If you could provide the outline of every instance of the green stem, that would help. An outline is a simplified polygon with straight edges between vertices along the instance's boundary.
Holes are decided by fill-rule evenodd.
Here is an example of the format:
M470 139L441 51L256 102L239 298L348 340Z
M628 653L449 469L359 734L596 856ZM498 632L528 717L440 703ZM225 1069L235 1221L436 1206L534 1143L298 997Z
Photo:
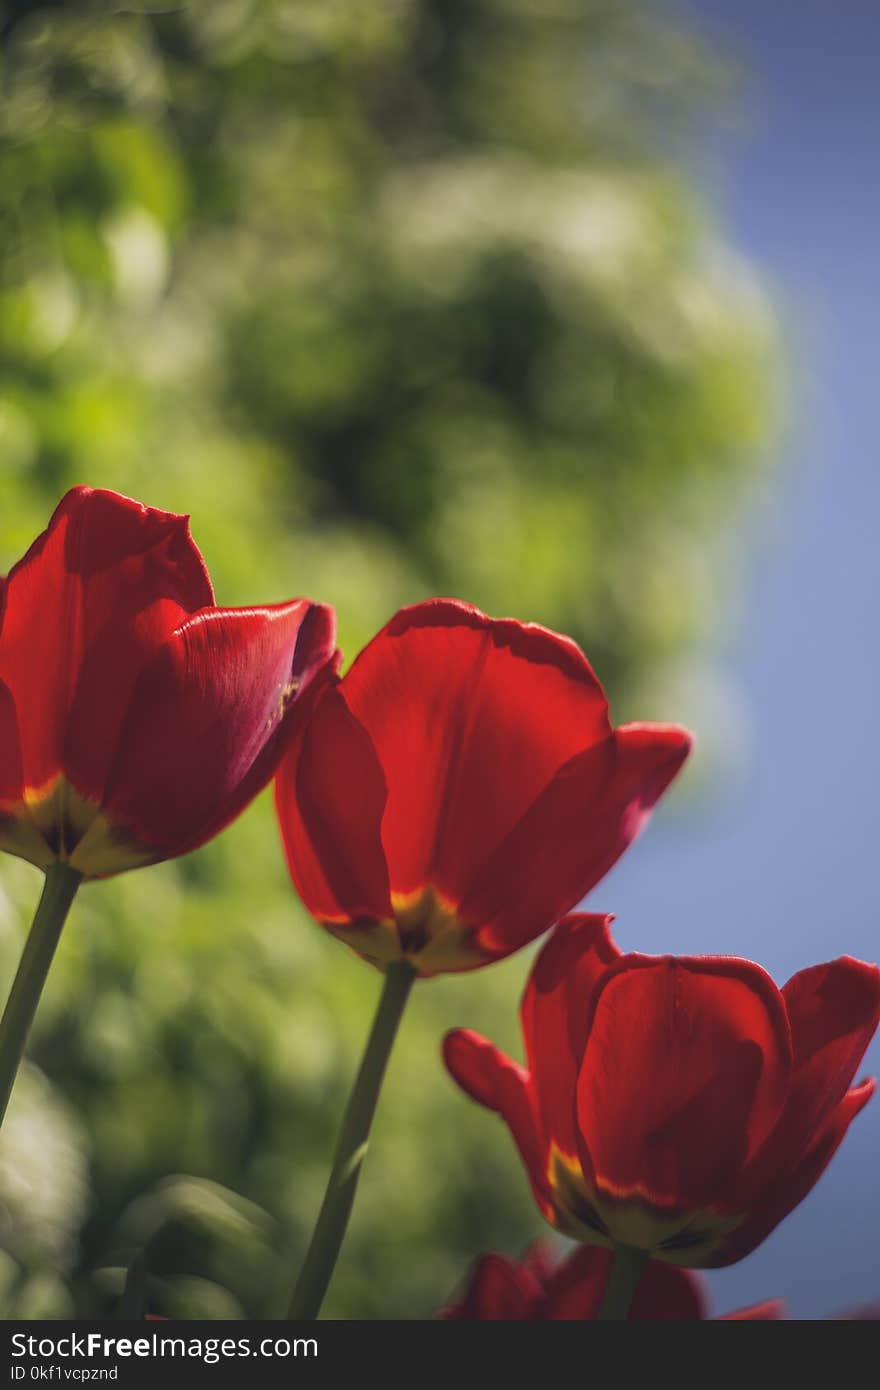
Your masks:
M380 999L358 1073L348 1101L323 1202L287 1316L294 1320L312 1320L318 1316L343 1241L368 1145L371 1126L388 1060L416 972L406 960L400 960L388 966Z
M140 1249L133 1257L127 1269L123 1291L116 1310L116 1319L130 1321L143 1321L146 1309L146 1261L144 1251Z
M649 1253L645 1250L623 1245L614 1245L613 1260L606 1287L596 1320L626 1320Z
M54 863L46 872L45 883L0 1024L0 1124L2 1124L23 1054L28 1035L67 914L81 880L81 875L64 863Z

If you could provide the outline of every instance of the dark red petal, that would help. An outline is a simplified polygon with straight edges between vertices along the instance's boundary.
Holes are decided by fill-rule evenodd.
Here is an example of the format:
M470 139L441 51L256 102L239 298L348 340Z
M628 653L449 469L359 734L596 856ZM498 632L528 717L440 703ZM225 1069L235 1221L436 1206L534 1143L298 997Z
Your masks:
M785 1304L783 1300L776 1299L765 1301L721 1316L716 1320L785 1320Z
M629 1314L629 1320L652 1321L672 1320L676 1321L703 1320L709 1318L709 1299L706 1281L695 1272L656 1261L648 1261L635 1293Z
M532 1242L523 1256L523 1264L531 1273L543 1290L555 1272L558 1262L553 1243L549 1240L541 1238Z
M276 805L291 877L310 913L321 920L356 922L365 918L385 919L392 916L387 871L379 833L386 800L385 780L368 734L349 709L336 686L322 694L300 737L293 743L280 764L276 781Z
M433 600L399 612L358 657L341 684L344 698L371 738L386 778L388 798L382 833L393 893L409 894L431 884L457 904L477 870L570 756L610 736L606 698L585 657L570 640L533 625L489 618L468 605L451 600Z
M711 1263L718 1266L734 1263L755 1249L772 1231L808 1194L821 1176L843 1139L852 1121L874 1093L877 1084L869 1078L848 1092L827 1121L812 1146L792 1164L775 1173L763 1192L753 1201L746 1221L729 1235Z
M56 508L44 533L34 541L25 556L9 573L7 582L11 585L59 532L64 543L63 570L87 581L136 557L143 558L143 581L153 596L170 597L188 612L214 604L214 594L204 561L190 534L189 517L146 506L140 502L110 490L78 486L68 490Z
M559 1268L547 1288L546 1317L555 1320L595 1320L607 1283L613 1257L611 1249L585 1245L576 1250ZM671 1320L700 1320L708 1317L708 1301L704 1281L690 1272L664 1263L650 1261L645 1267L628 1315L630 1320L650 1321Z
M630 1308L630 1322L701 1322L709 1316L709 1290L705 1279L690 1269L682 1269L651 1259L646 1265Z
M0 680L0 817L5 807L20 802L24 789L24 782L17 712L13 696L5 682Z
M752 1197L774 1182L777 1174L797 1164L844 1096L880 1020L880 969L847 956L797 973L782 990L792 1035L793 1065L790 1088L782 1120L744 1174L738 1188L740 1204L747 1209Z
M611 916L575 914L559 923L536 959L523 997L521 1015L528 1064L546 1141L552 1138L565 1154L577 1154L575 1126L575 1090L586 1041L591 994L606 970L621 954L610 936Z
M271 607L233 610L211 609L197 614L178 629L141 674L132 693L103 800L108 818L143 844L157 847L165 858L187 851L211 836L238 814L273 774L282 749L282 734L304 684L332 657L332 628L328 613L314 616L312 603L305 599Z
M789 1030L780 993L765 972L751 962L727 958L656 958L632 955L610 967L597 993L578 1085L578 1123L600 1187L612 1196L640 1196L652 1204L686 1210L724 1202L741 1168L776 1125L787 1092L791 1062Z
M508 1126L528 1172L537 1201L546 1214L550 1209L546 1170L547 1155L539 1136L538 1123L527 1074L522 1067L504 1055L485 1039L470 1030L457 1029L447 1033L443 1043L443 1058L452 1077L465 1092L478 1103L499 1114Z
M654 804L681 767L692 745L688 731L672 726L639 725L621 729L605 740L568 760L474 877L460 908L464 918L482 925L477 937L480 947L495 955L505 955L536 937L577 904L604 876L642 828Z
M297 707L296 719L285 721L285 743L309 707L312 693L333 680L343 655L336 647L336 612L332 606L308 600L295 600L307 604L295 645L291 673Z
M617 828L617 842L609 845L610 860L600 872L605 873L645 826L654 807L682 767L693 747L693 734L676 724L631 723L619 727L613 732L616 749L616 767L609 786L606 812Z
M880 969L847 956L797 973L782 989L792 1034L793 1054L792 1084L783 1122L791 1153L797 1154L842 1100L880 1022Z
M201 557L191 538L187 518L152 509L111 492L76 487L63 498L46 529L8 576L0 638L0 679L6 683L18 711L23 776L27 787L40 788L61 771L68 771L81 792L98 799L132 686L147 659L183 619L214 600Z
M612 1261L612 1250L582 1244L568 1258L562 1261L546 1284L545 1318L549 1320L595 1320L605 1288Z
M542 1298L542 1289L529 1269L500 1254L489 1253L479 1257L469 1274L466 1286L459 1298L440 1310L438 1316L445 1319L472 1320L529 1320L535 1316L535 1308Z

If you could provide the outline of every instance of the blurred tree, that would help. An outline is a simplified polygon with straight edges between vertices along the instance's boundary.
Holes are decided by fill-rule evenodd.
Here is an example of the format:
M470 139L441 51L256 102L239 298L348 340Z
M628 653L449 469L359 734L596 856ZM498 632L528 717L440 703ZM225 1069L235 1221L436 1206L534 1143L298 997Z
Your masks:
M60 3L0 4L0 560L11 563L41 528L60 493L75 481L107 486L192 516L223 602L266 601L305 591L338 605L343 644L351 655L398 605L438 591L572 632L617 697L616 715L682 717L659 698L670 671L715 622L725 565L718 534L754 470L769 419L770 336L764 303L746 267L722 242L672 153L717 84L717 69L660 6L622 0L208 0ZM78 1307L99 1309L114 1283L88 1271L127 1262L125 1243L147 1228L174 1310L259 1312L303 1244L373 992L368 972L298 918L265 800L219 842L187 860L86 892L77 908L39 1019L32 1054L77 1117L92 1184L78 1243L58 1243L56 1257ZM511 1005L525 961L418 990L378 1127L375 1154L329 1311L338 1315L423 1315L443 1298L476 1247L522 1244L535 1219L507 1145L488 1152L484 1116L472 1117L438 1072L435 1041L446 1022L474 1023L515 1047ZM64 1311L69 1293L46 1281L45 1256L8 1234L10 1306ZM38 883L28 866L3 862L0 946L9 976ZM211 1184L223 1184L270 1211L262 1225ZM0 1194L15 1223L23 1200L4 1178L0 1160ZM247 1252L237 1261L216 1254L225 1240Z

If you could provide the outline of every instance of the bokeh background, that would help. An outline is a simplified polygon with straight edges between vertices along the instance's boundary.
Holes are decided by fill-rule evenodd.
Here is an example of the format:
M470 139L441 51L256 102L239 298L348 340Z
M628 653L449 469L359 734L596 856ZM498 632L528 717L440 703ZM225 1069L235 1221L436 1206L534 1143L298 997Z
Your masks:
M680 789L591 903L615 910L624 946L750 953L778 977L839 952L876 956L869 830L878 771L873 721L876 474L871 453L877 193L869 135L877 114L871 62L880 28L872 7L854 5L845 25L823 3L605 0L192 0L179 4L0 4L0 570L22 554L67 486L88 481L191 516L221 603L264 602L306 593L338 605L342 645L351 657L399 604L442 592L573 633L609 687L615 718L676 718L697 728L701 748ZM261 1316L282 1310L321 1195L336 1125L377 995L378 977L306 919L286 879L268 795L219 839L190 857L83 890L65 933L0 1143L0 1297L6 1317L88 1315L111 1308L132 1251L146 1245L156 1309L175 1316ZM520 1250L541 1228L506 1134L451 1087L437 1059L442 1030L464 1023L518 1049L514 1007L528 966L528 952L489 970L417 988L389 1075L348 1242L325 1310L331 1317L429 1317L480 1249ZM869 1108L814 1195L751 1259L713 1278L722 1304L784 1294L795 1316L818 1316L880 1293L875 1192L880 1122ZM32 867L7 857L0 866L0 967L10 981L41 880Z

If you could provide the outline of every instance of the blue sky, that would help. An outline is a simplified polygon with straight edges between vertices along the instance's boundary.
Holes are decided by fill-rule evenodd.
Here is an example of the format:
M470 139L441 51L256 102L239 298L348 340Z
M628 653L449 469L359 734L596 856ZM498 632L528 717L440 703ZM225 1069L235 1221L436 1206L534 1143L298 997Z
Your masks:
M722 659L747 705L752 733L747 764L735 785L721 786L696 818L663 813L589 904L615 909L622 943L635 949L734 953L758 959L781 983L798 968L845 953L875 961L880 953L880 856L875 809L880 776L876 710L880 688L880 544L878 285L880 278L880 177L878 173L880 6L868 0L773 0L688 0L687 9L707 35L745 67L736 119L707 132L705 151L728 236L759 267L781 306L791 360L790 416L775 496L753 535L745 537L747 583ZM813 1319L880 1295L880 1100L878 1096L861 1115L814 1193L749 1260L712 1276L721 1310L773 1295L787 1298L792 1317ZM862 1071L880 1074L880 1045L874 1043Z

